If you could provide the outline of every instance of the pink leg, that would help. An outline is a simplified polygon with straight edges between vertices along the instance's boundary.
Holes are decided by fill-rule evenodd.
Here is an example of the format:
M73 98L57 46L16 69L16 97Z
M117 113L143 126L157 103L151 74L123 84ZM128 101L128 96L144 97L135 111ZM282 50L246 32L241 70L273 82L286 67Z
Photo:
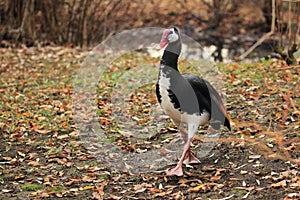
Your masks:
M196 163L200 163L200 161L195 157L190 149L191 148L189 148L187 153L184 159L184 162L182 163L187 164ZM184 130L186 129L180 128L181 136L185 143L187 142L187 137L188 135L186 131Z
M200 163L200 162L194 155L190 149L189 149L187 153L186 158L185 158L183 163L186 164Z
M183 154L182 155L176 167L172 169L167 171L166 174L169 175L173 175L182 176L183 174L182 165L187 156L190 156L188 155L190 152L190 144L192 140L191 138L188 138L184 146Z
M185 143L186 143L188 134L187 133L185 129L183 128L178 129L180 130L181 136Z

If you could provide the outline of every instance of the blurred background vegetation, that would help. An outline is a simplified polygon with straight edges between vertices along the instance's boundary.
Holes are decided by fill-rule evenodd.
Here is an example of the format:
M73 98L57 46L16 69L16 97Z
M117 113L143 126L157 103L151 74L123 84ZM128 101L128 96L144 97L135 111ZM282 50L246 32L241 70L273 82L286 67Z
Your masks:
M87 47L97 44L112 35L126 29L149 26L160 27L167 27L172 24L181 28L183 32L204 45L216 45L219 52L223 48L236 49L240 48L247 49L266 33L271 30L272 18L272 0L157 0L54 0L1 0L0 5L0 43L2 47L24 44L28 46L45 45L65 45ZM274 0L276 4L276 23L275 31L270 38L260 46L268 51L276 51L282 54L292 54L297 51L299 46L300 18L300 0Z

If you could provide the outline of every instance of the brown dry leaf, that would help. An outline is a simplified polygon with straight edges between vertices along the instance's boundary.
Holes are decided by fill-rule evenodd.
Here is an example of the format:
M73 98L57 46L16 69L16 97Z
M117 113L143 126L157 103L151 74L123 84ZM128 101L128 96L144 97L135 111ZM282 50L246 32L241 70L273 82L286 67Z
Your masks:
M221 178L221 176L213 176L209 179L213 182L216 182L220 180Z
M12 159L12 158L8 156L5 156L1 158L4 160L9 161L13 160Z
M286 187L287 183L286 184L286 180L283 180L277 183L272 184L268 187L271 188L277 188Z
M77 169L81 171L85 169L85 167L83 166L76 166Z
M180 183L180 186L186 186L186 183L190 182L189 181L189 180L184 178L180 178L178 182L179 185Z
M146 191L147 188L141 188L137 190L136 189L135 193L141 193L145 191Z
M298 148L296 147L299 146L299 143L292 143L290 146L283 148L288 151L292 151Z
M71 180L67 182L66 181L65 185L69 186L75 183L75 180Z
M36 167L42 165L37 161L29 161L28 164L30 166L32 166Z
M52 160L55 161L59 164L64 165L65 165L67 161L65 158L59 159L60 158L56 158Z
M280 178L284 179L288 177L289 177L289 176L291 173L291 171L284 171L280 173Z
M64 183L68 186L70 186L70 185L79 183L81 180L82 179L79 178L75 179L70 179L68 182Z
M73 132L69 133L69 136L72 138L77 138L79 135L78 131L71 131Z
M92 174L87 174L89 175L85 175L82 179L83 182L93 182L94 179L95 181L96 177L96 176Z
M167 196L172 193L172 190L170 190L166 192L161 192L154 195L155 197L159 197L157 196L162 197L163 197Z
M300 180L299 182L293 183L292 182L289 186L292 188L298 188L296 189L300 190Z
M53 176L52 175L48 175L44 177L44 182L49 182L51 178L52 180Z
M41 196L39 197L46 198L50 197L49 192L50 191L42 191L39 195Z
M152 184L144 183L140 184L134 186L135 193L137 193L144 192L147 188L151 188L154 186Z
M64 139L68 138L70 136L66 134L63 135L57 136L57 139L61 140Z
M248 174L248 171L242 170L241 169L240 174L243 175Z
M262 156L260 155L251 155L250 154L249 159L258 159Z
M291 179L291 182L289 186L292 188L296 188L300 190L300 178L299 177L295 177Z
M105 192L104 194L104 186L107 185L108 182L104 182L106 183L100 186L101 187L96 187L96 190L100 196L104 196Z
M64 174L64 171L62 170L58 172L58 174L61 178Z
M113 194L110 194L110 199L117 200L122 199L122 197L119 197Z
M226 171L226 169L222 168L217 168L215 175L215 176L219 176L221 173L222 172Z
M183 199L182 196L183 196L183 192L182 191L178 191L178 192L172 194L171 196L176 200Z
M38 133L42 134L46 134L51 132L51 130L41 129L43 130L37 129L33 130L36 131Z
M188 189L188 192L192 192L207 191L208 189L207 184L202 184L200 185L199 185L195 187Z
M66 161L65 166L70 167L75 163L71 162L67 162Z
M72 188L68 191L74 192L78 192L80 190L77 188Z
M104 196L104 190L103 192L104 187L97 187L97 189L96 189L98 193L100 196Z
M287 195L286 195L284 199L285 200L295 200L300 199L300 193L291 193Z
M25 155L27 154L22 153L24 152L18 151L17 150L18 155L22 156L23 157L27 156Z
M162 191L160 189L156 188L151 188L148 190L152 193L160 193Z
M204 184L200 184L200 185L193 188L188 189L188 192L197 192L201 191L206 192L211 190L215 191L219 189L224 187L224 185L223 184L211 183L206 183Z
M204 171L214 171L217 169L212 166L205 166L201 169Z
M63 194L61 193L55 193L56 196L60 198L64 197L63 196Z
M14 176L14 180L20 180L25 178L26 177L22 174L17 174L19 175Z
M103 198L98 192L93 192L92 195L93 199L100 200L104 199Z
M87 169L87 172L95 172L100 170L101 168L94 166L95 167L91 167Z
M72 166L73 165L75 164L72 162L68 162L66 158L58 159L60 158L53 158L55 159L50 159L49 162L57 162L59 164L64 165L68 167Z

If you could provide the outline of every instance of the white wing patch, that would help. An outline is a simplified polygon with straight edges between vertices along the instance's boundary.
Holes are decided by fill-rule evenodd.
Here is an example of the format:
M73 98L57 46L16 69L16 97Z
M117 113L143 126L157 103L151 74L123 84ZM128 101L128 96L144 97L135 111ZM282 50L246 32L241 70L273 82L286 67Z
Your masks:
M165 74L161 71L159 79L159 88L161 99L161 106L165 113L170 116L173 120L180 122L181 120L181 115L179 110L175 109L174 105L173 105L169 96L168 90L170 89L170 78L167 78Z

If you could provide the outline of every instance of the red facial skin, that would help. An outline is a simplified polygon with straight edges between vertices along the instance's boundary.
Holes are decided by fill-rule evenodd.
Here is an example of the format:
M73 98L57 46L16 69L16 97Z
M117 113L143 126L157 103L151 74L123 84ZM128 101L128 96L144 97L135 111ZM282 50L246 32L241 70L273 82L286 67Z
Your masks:
M167 29L167 30L164 31L162 36L160 44L160 48L164 48L168 43L169 41L168 40L168 36L171 31Z

